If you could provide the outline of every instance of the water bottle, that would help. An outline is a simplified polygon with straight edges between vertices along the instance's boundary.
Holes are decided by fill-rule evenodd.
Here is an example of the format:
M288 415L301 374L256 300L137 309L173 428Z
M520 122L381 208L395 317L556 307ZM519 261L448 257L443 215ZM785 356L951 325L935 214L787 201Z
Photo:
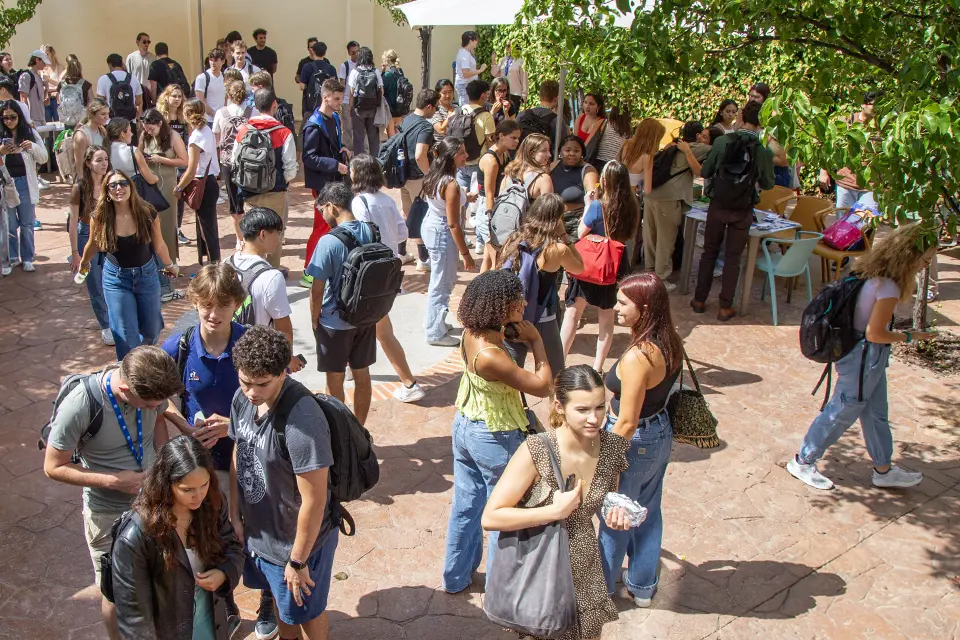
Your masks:
M74 277L74 282L79 285L83 284L89 273L90 266L88 265L84 267L82 266L77 272Z
M397 163L398 173L402 182L406 181L405 159L405 154L404 150L401 146L397 151Z
M196 424L205 420L205 416L203 412L204 411L197 411L194 417L194 426L196 429Z

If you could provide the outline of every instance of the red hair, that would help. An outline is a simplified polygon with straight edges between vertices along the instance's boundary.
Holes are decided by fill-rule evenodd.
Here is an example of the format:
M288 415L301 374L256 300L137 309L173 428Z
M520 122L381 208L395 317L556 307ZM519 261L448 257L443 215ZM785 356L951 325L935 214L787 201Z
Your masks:
M649 361L651 356L643 346L654 344L660 348L667 366L668 373L678 370L682 365L682 356L683 348L682 341L673 324L668 294L660 277L651 271L628 276L619 284L619 291L639 308L640 313L636 322L631 328L632 341L629 348L637 346Z

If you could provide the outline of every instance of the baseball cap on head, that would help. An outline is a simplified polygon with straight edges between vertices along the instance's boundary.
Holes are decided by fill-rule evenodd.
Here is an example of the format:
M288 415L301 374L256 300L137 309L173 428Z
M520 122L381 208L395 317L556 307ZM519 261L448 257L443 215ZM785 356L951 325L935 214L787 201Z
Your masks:
M35 57L40 59L46 64L51 64L50 60L45 51L38 49L31 52L31 57Z

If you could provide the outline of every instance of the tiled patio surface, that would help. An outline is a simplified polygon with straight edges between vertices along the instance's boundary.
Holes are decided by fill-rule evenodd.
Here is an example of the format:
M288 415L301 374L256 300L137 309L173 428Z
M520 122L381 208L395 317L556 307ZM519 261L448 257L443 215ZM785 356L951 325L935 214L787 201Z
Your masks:
M820 399L809 395L821 368L800 356L796 336L803 295L786 305L781 287L781 327L771 327L768 305L760 302L757 277L751 315L721 325L712 314L693 316L685 298L673 296L675 318L719 421L724 447L710 452L676 444L664 486L665 534L661 588L652 608L642 611L618 599L622 619L606 628L603 638L668 638L673 640L756 639L960 639L960 377L942 378L895 360L889 370L890 410L899 462L925 473L926 480L912 491L882 491L869 485L870 466L856 426L828 452L822 468L839 486L831 493L814 492L789 476L783 468L818 408ZM113 359L114 349L102 346L85 292L73 284L67 269L66 188L60 186L43 193L36 274L13 273L0 286L0 639L105 639L80 519L80 490L45 479L36 439L62 375L99 368ZM451 596L438 591L453 480L449 437L457 379L446 363L428 380L436 385L418 406L376 399L369 422L382 463L381 483L363 500L349 506L358 523L357 537L341 540L334 569L347 577L332 584L329 606L333 639L510 638L482 616L482 575L467 593ZM960 314L960 253L941 262L941 297L935 316L942 330L955 330ZM284 261L297 277L312 218L308 192L296 189ZM571 363L591 362L597 325L588 323L578 336ZM248 592L240 597L250 639L256 599ZM188 308L182 300L163 307L168 327ZM233 230L224 213L221 224L225 251L234 245ZM409 288L423 293L426 277L408 269ZM613 354L622 352L628 335L618 329ZM181 264L195 263L195 252L188 248ZM192 213L184 227L193 238Z

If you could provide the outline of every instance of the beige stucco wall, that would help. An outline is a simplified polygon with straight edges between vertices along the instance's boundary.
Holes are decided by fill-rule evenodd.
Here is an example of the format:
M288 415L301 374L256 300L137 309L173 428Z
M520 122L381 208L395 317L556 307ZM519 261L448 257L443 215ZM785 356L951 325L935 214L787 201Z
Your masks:
M337 66L345 60L345 44L353 39L372 48L377 62L385 49L392 48L397 51L407 75L418 90L420 79L420 43L417 31L395 25L387 11L367 0L203 0L203 48L208 50L229 31L236 29L252 44L252 31L260 26L268 31L268 44L278 52L279 64L275 78L279 96L299 105L300 90L293 83L297 62L306 55L306 38L314 35L328 45L328 58ZM62 62L69 53L76 54L84 66L84 77L94 82L106 69L105 57L112 52L125 56L136 48L136 33L143 31L149 33L153 43L166 42L170 48L170 56L182 64L191 78L199 73L202 54L198 42L198 0L165 0L161 3L145 0L43 0L33 20L20 26L7 48L14 56L17 68L25 67L31 51L43 44L53 44ZM471 27L442 27L434 30L431 79L449 77L449 69L460 43L460 33ZM266 10L268 4L276 10Z

